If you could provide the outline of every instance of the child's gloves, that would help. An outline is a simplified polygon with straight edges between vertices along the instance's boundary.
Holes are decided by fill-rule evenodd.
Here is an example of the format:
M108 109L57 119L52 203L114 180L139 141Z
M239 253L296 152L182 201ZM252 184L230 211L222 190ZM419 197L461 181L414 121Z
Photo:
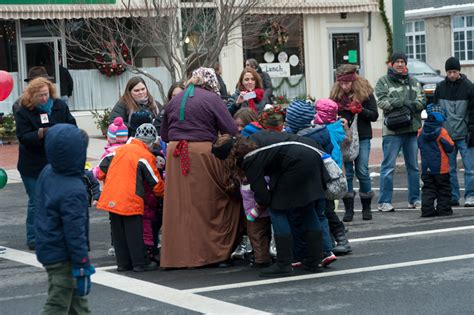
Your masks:
M160 156L157 156L157 160L156 164L157 168L161 170L164 169L166 162L164 158Z
M258 218L259 214L259 213L256 208L252 208L246 215L248 221L253 222Z
M350 108L351 113L354 114L354 115L359 113L362 112L362 107L361 103L357 102L352 102Z
M87 265L83 267L73 267L72 274L76 281L76 286L74 294L77 296L84 296L88 295L91 289L91 280L90 276L95 273L95 268L91 265Z

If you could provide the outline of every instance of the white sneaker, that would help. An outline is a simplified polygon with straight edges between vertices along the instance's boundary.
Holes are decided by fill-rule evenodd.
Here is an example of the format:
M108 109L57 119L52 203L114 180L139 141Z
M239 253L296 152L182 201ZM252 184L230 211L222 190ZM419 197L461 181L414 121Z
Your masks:
M115 256L115 251L114 247L112 247L108 249L108 255L111 256Z
M378 210L384 212L388 212L395 211L395 210L391 203L379 203L378 206Z
M421 205L421 201L418 200L413 203L408 203L408 209L421 209L422 203Z
M474 196L470 196L466 198L464 205L466 207L474 207Z

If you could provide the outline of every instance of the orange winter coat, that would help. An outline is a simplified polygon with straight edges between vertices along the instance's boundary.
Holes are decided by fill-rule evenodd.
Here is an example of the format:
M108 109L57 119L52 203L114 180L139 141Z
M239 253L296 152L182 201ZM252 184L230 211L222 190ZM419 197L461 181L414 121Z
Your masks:
M112 153L108 155L100 162L99 169L98 179L106 181L96 208L124 216L143 215L144 209L145 183L152 189L155 196L163 196L164 190L164 182L161 178L156 166L156 158L148 149L145 143L136 139L132 139L130 143L122 146Z

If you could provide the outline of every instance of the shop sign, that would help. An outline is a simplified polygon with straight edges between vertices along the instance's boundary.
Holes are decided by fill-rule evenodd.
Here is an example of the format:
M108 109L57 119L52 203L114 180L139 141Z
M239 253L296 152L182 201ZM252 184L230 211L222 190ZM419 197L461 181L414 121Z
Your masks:
M270 77L290 77L290 64L288 63L260 63L260 67L261 67L263 72L267 72L268 73Z

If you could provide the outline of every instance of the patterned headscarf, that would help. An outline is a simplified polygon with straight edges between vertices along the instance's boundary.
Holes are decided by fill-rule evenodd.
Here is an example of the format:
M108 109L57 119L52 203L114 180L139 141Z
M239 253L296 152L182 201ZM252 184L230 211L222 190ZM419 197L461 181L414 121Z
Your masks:
M192 76L191 81L196 85L203 86L203 87L212 91L219 95L220 95L219 88L219 84L214 69L211 68L201 67L192 72Z

